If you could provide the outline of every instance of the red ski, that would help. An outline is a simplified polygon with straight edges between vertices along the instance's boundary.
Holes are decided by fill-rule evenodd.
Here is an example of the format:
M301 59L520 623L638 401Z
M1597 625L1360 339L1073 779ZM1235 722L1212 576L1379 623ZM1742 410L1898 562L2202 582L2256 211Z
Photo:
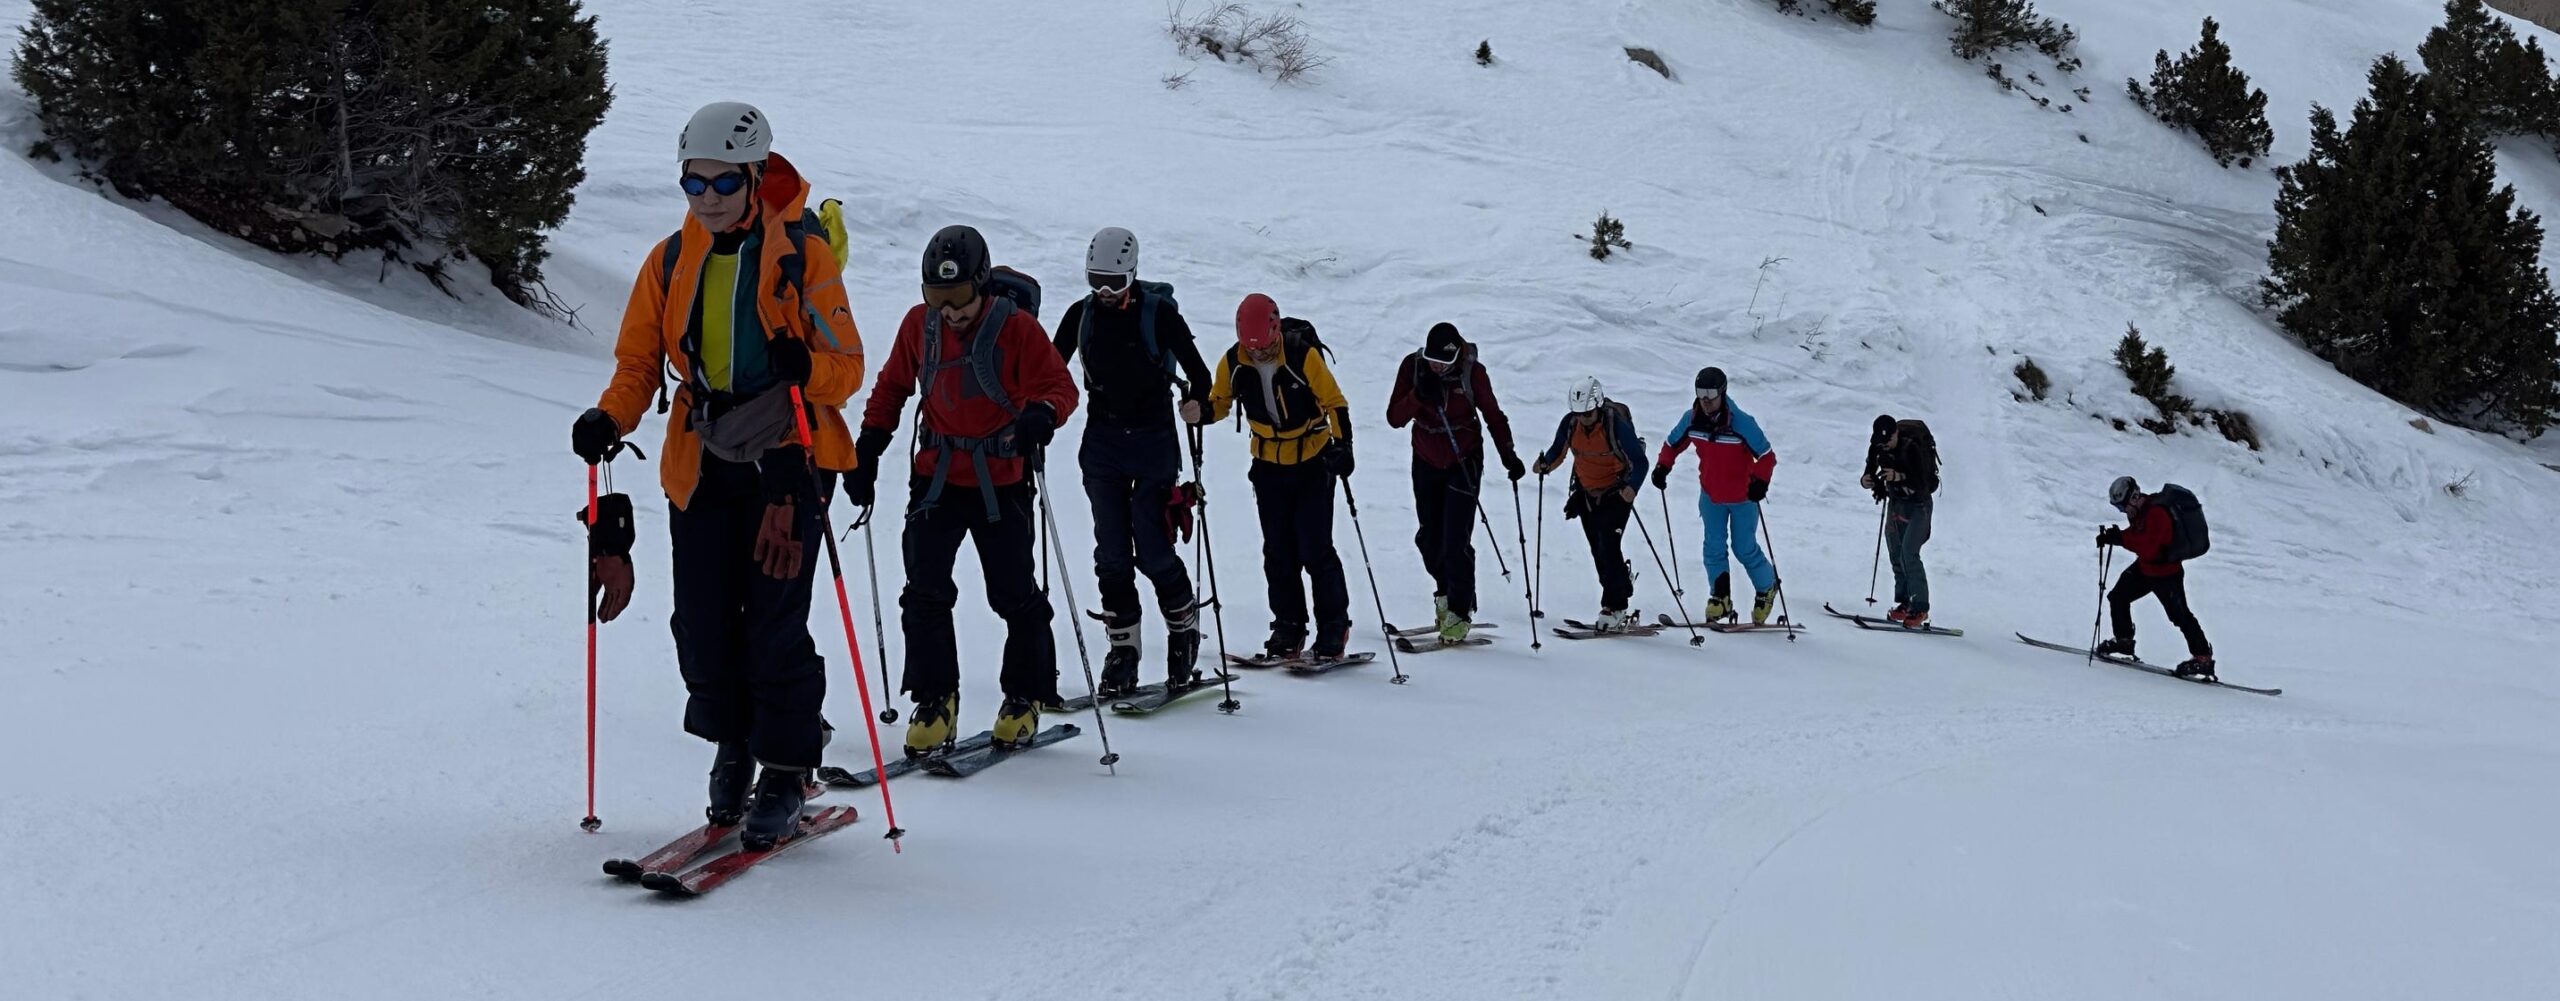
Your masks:
M758 851L742 848L716 857L681 875L661 871L644 873L640 878L643 886L673 896L692 897L706 893L765 860L803 843L852 825L858 818L856 810L848 805L829 807L802 818L799 828L793 835L769 849Z
M735 829L736 825L716 826L706 824L637 859L620 858L610 859L603 863L603 871L608 875L627 880L640 879L650 873L680 871L696 859L709 852Z

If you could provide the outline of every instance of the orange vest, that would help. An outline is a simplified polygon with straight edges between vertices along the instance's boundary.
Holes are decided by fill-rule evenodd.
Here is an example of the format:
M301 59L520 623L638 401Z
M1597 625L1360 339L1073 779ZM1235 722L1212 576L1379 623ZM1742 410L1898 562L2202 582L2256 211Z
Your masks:
M1574 457L1574 473L1581 488L1594 493L1615 489L1622 484L1627 467L1625 458L1617 454L1614 441L1612 419L1604 412L1602 419L1586 427L1576 422L1570 433L1570 447Z

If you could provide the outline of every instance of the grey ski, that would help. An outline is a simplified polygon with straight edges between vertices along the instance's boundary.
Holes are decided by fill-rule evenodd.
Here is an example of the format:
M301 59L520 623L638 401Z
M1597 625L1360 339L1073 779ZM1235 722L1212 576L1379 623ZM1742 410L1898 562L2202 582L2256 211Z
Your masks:
M952 778L965 778L1012 757L1033 749L1060 742L1080 734L1081 729L1072 724L1058 724L1036 733L1026 747L1006 749L993 746L992 730L981 735L986 739L973 750L958 751L938 757L925 759L924 768L934 775Z
M929 755L919 758L900 757L890 758L886 761L887 778L894 779L924 768L937 757L964 754L988 748L992 745L992 731L986 731L960 741L939 755ZM858 773L834 766L822 766L817 772L818 779L831 787L859 788L877 784L881 779L871 770L864 770Z
M2016 636L2024 643L2045 649L2087 657L2097 662L2135 669L2191 683L2269 696L2280 696L2283 690L2279 688L2258 688L2233 684L2216 679L2181 677L2173 669L2131 658L2095 654L2087 648L2047 642L2028 637L2021 633Z
M1823 607L1825 612L1839 618L1850 620L1861 628L1882 631L1895 631L1919 634L1942 635L1960 637L1964 635L1963 629L1926 625L1916 628L1906 626L1889 620L1841 612L1826 603Z

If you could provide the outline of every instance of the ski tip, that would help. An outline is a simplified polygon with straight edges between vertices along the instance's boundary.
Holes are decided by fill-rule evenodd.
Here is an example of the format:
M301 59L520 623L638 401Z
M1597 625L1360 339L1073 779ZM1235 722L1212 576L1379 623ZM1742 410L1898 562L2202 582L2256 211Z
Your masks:
M643 873L639 878L645 888L664 894L688 897L696 895L674 874L658 872Z
M636 860L619 858L606 860L602 865L603 874L620 879L628 880L639 878L643 873Z

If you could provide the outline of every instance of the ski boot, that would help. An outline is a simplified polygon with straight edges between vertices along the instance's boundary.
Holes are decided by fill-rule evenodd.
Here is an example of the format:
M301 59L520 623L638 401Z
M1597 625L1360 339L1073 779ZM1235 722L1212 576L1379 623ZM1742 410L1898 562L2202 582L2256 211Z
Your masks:
M1911 612L1907 604L1898 602L1893 608L1886 612L1884 618L1889 622L1900 624L1904 622Z
M1757 592L1752 611L1752 625L1766 625L1775 606L1778 592L1774 589Z
M1098 696L1105 699L1121 698L1133 693L1138 686L1139 664L1142 654L1136 623L1133 619L1126 625L1113 624L1106 626L1110 647L1105 658L1098 688Z
M1609 634L1626 632L1638 622L1638 613L1633 610L1615 610L1603 609L1593 623L1595 632Z
M1192 608L1186 608L1177 613L1167 616L1167 682L1169 690L1176 690L1200 683L1201 675L1197 663L1202 637L1198 629L1197 610Z
M1345 656L1351 626L1349 622L1320 624L1309 658L1319 662L1330 662L1339 660Z
M1445 645L1454 645L1462 643L1467 639L1472 629L1471 613L1451 611L1444 619L1438 632L1439 641Z
M2101 641L2093 651L2096 656L2119 657L2128 660L2136 659L2135 642L2131 637L2117 637Z
M2174 669L2176 675L2181 678L2203 681L2217 681L2213 657L2209 654L2200 654L2178 664Z
M1927 628L1929 623L1929 613L1925 610L1912 610L1906 612L1900 623L1903 628L1913 630L1922 630Z
M917 699L911 717L905 743L905 755L911 759L941 754L954 744L955 723L959 699L955 694Z
M1306 626L1302 623L1275 621L1272 625L1272 632L1264 647L1263 659L1271 661L1293 660L1301 656L1304 651L1307 638Z
M768 765L764 766L755 786L753 803L740 834L742 844L749 850L761 851L771 849L796 831L807 793L808 770Z
M995 746L1002 749L1025 748L1040 728L1040 709L1033 700L1009 696L1001 705L993 730Z
M733 827L740 824L748 810L755 783L756 766L745 741L718 743L710 775L709 792L710 805L706 809L706 822L713 827Z
M1730 582L1729 575L1719 574L1713 578L1710 589L1711 596L1706 604L1703 618L1705 623L1715 623L1727 621L1735 618L1735 609L1730 597Z

